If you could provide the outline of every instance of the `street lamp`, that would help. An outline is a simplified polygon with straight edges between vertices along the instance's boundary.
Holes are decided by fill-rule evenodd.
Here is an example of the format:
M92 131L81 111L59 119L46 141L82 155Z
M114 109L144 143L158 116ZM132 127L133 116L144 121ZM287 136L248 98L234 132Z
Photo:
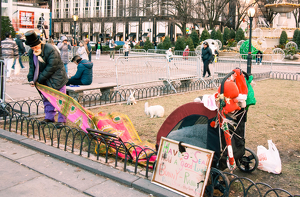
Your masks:
M74 30L73 28L74 32L74 43L75 45L76 37L76 22L78 19L78 15L74 15L72 16L74 23Z
M251 6L248 10L247 13L250 20L249 36L249 49L247 59L247 74L251 74L252 59L251 50L251 45L252 29L252 24L253 18L255 14L255 8Z

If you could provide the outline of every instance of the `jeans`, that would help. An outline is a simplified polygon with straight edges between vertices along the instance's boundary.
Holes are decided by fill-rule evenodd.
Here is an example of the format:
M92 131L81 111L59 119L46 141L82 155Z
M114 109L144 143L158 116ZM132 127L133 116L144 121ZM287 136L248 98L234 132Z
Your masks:
M209 67L209 60L207 60L203 62L204 66L203 73L203 77L205 77L206 73L207 72L209 76L211 75Z
M18 60L19 58L19 63L21 67L21 68L25 68L22 63L22 57L21 59L22 55L23 54L19 53L19 57ZM16 59L15 58L12 68L13 70L16 62Z
M256 58L256 63L259 63L257 62L261 63L262 62L262 58Z
M68 69L67 65L69 64L64 64L65 69L67 74L68 74Z
M53 105L44 97L43 96L44 109L45 115L45 119L46 119L50 120L54 122L55 120L54 118L56 114L56 111ZM57 122L65 123L66 121L66 117L59 112L58 113L58 120ZM60 89L58 90L61 92L65 94L66 94L66 85L64 86Z
M81 81L81 79L69 79L66 85L67 85L67 86L71 84L74 85L84 85Z

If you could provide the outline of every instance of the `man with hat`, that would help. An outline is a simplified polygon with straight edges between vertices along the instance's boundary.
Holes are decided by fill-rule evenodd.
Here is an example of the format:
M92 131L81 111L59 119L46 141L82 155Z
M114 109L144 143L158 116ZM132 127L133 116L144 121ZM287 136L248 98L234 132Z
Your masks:
M25 32L26 39L25 44L31 47L28 53L29 59L29 72L27 77L29 82L32 87L35 87L35 83L46 85L63 93L66 93L66 84L68 80L67 74L59 53L51 44L46 44L42 43L38 38L36 33L32 30ZM49 101L44 97L43 97L45 116L45 120L41 123L55 122L54 117L56 113L55 109ZM63 127L66 121L66 117L59 113L57 122L56 127L59 128Z

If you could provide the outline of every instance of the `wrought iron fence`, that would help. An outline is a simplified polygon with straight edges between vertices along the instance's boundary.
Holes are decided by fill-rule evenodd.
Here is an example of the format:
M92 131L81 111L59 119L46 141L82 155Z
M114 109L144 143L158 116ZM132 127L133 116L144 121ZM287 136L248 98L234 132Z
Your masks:
M3 120L0 125L5 130L12 132L43 142L52 146L90 159L94 158L98 161L108 163L110 159L114 159L113 166L122 170L141 175L148 179L152 176L153 168L152 164L150 164L150 157L158 154L155 150L148 148L144 149L140 146L125 142L120 141L119 138L113 138L109 136L96 135L91 132L87 133L79 129L65 126L63 128L57 129L54 124L50 123L43 124L42 122L32 117L28 117L15 112L9 104L3 103L0 106L1 116ZM233 194L236 196L294 196L284 189L277 188L273 188L269 185L265 183L254 183L251 179L244 177L238 177L237 175L230 173L221 171L215 168L211 168L210 179L212 180L208 184L205 191L206 195L213 196L214 191L217 190L224 196L232 196ZM135 162L130 155L130 150L136 150L141 149L143 153L134 155L137 161L142 159L147 161L142 166ZM118 157L119 153L124 154L124 160ZM100 149L105 151L100 154ZM139 171L142 167L143 171ZM115 151L110 151L112 149Z

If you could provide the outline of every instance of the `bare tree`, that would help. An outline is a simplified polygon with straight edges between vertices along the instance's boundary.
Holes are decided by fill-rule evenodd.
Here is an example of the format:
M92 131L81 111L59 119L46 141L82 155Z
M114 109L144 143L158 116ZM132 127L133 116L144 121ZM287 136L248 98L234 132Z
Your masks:
M235 30L239 29L240 26L242 22L245 18L247 16L247 12L250 6L252 6L256 3L252 3L245 1L237 1L237 17L238 19L236 23Z
M166 17L166 18L180 28L184 36L186 35L186 28L188 23L194 23L197 16L195 13L197 4L194 0L145 0L145 3L144 3L142 8L144 13L148 16L153 16L157 18L162 18Z
M292 12L296 23L296 28L299 28L300 18L300 8L297 8ZM300 0L298 0L294 3L300 4Z
M259 11L260 11L262 16L267 20L270 25L271 25L277 13L272 11L271 9L265 7L266 4L272 4L277 2L277 0L260 0L256 1L256 3L258 5Z
M196 13L197 11L198 16L202 16L204 24L205 22L206 24L207 29L213 29L216 25L220 24L221 18L224 14L224 11L227 7L230 0L199 0L198 2L197 9Z

